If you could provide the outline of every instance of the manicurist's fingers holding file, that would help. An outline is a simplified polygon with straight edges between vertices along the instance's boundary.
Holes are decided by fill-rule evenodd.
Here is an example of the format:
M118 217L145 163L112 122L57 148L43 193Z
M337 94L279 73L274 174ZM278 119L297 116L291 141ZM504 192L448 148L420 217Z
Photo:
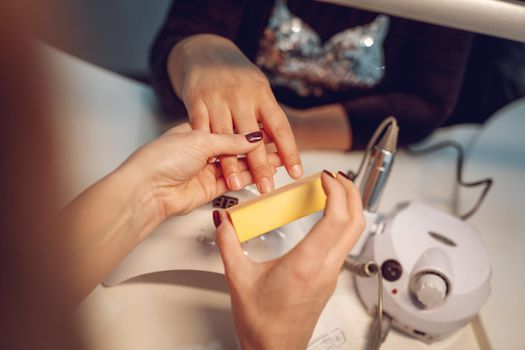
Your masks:
M335 288L340 269L347 255L364 229L364 220L359 193L354 184L341 173L335 179L330 172L324 172L321 176L322 185L327 198L323 217L297 246L285 255L275 260L259 263L253 261L244 254L234 229L226 213L221 211L215 221L217 228L217 241L224 264L226 276L231 295L235 324L242 349L305 349L322 310Z

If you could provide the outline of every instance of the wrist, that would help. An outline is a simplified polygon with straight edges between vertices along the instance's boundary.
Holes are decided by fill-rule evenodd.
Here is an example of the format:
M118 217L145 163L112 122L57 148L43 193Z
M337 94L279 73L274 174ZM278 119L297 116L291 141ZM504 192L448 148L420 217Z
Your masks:
M188 37L177 43L171 50L168 56L167 65L167 70L174 88L179 98L183 99L183 92L186 79L193 67L197 66L208 61L215 63L219 57L215 57L214 51L226 48L236 50L240 52L234 43L230 40L221 36L213 34L197 34Z
M308 342L314 330L302 329L298 329L302 327L295 327L292 329L285 327L274 328L273 325L269 325L263 328L262 334L252 330L238 331L239 342L242 350L272 350L277 349L300 350L304 350L307 348Z
M270 339L267 341L262 341L260 342L256 341L252 341L245 339L239 339L241 348L243 350L273 350L277 349L298 350L303 350L307 349L307 342L297 342L285 340L283 341L278 341Z
M120 184L122 193L126 195L123 200L123 204L129 213L130 227L133 228L132 232L136 232L141 240L151 233L166 217L164 207L160 199L156 194L154 183L144 174L143 169L137 168L133 163L126 162L118 168L110 175L116 183Z

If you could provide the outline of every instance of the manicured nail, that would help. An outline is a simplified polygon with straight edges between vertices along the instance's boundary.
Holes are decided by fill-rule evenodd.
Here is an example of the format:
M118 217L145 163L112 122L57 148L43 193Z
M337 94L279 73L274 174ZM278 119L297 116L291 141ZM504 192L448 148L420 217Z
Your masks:
M239 176L238 175L234 173L235 174L231 174L228 178L228 185L231 190L240 190L242 187Z
M216 228L217 227L221 224L221 219L220 214L218 210L214 210L212 214L213 217L213 221Z
M338 175L339 175L346 179L350 181L353 181L348 175L341 171L338 171Z
M248 142L253 143L260 141L263 139L263 133L260 131L256 131L246 134L245 135L245 136Z
M257 186L258 188L260 193L263 194L271 191L273 187L273 185L272 180L266 177L260 180Z
M347 173L347 176L349 180L353 182L353 180L354 182L356 178L356 174L353 171L349 170Z
M323 170L323 172L332 178L336 179L335 178L335 176L330 172L326 170Z
M296 179L300 178L303 174L302 166L299 164L295 164L291 169L291 173L292 177Z

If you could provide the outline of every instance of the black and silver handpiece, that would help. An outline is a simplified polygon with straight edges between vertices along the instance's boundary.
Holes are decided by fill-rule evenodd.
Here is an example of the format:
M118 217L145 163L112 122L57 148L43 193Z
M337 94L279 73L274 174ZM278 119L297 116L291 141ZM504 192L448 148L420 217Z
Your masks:
M392 167L396 153L399 128L395 118L391 117L386 120L382 126L388 125L381 138L373 147L370 151L371 152L366 170L362 179L360 186L360 190L364 209L369 212L376 212L379 204L380 199L384 189ZM376 139L380 134L375 135ZM380 131L381 125L378 129Z

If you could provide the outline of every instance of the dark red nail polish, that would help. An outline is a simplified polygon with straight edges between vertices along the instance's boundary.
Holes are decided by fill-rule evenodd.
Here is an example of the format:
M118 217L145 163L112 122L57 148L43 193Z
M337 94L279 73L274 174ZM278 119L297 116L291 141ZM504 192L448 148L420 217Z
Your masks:
M344 178L348 180L353 182L355 178L355 175L352 173L354 172L351 172L350 170L348 174L343 173L345 172L339 171L338 170L338 174Z
M349 170L346 175L347 175L348 179L353 182L354 182L356 178L356 174L353 171Z
M263 135L261 131L257 131L246 134L245 136L248 142L253 143L260 141L263 139Z
M335 179L334 175L330 172L326 170L323 170L324 173Z
M341 176L346 179L349 180L349 178L344 172L340 171L338 171L338 175Z
M212 214L213 215L213 219L215 227L218 227L221 223L221 219L220 214L218 210L214 210Z

